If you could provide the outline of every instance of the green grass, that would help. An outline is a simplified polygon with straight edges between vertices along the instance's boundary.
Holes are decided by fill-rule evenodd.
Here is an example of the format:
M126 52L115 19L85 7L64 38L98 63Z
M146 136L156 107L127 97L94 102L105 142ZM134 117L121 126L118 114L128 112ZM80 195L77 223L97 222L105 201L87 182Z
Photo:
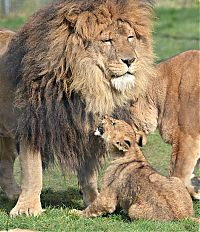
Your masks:
M72 175L64 177L58 168L55 167L44 173L44 180L42 196L42 203L46 211L42 216L34 218L32 217L29 218L24 216L12 219L7 215L16 202L8 201L0 190L0 229L15 228L26 228L44 231L74 231L87 232L91 231L98 232L134 232L196 232L200 231L199 226L190 220L186 221L168 222L159 222L140 220L130 222L126 215L122 211L118 211L114 214L93 219L82 219L70 214L68 210L73 208L82 209L83 205L82 199L78 191L76 177ZM189 49L199 49L198 12L198 8L178 9L162 9L160 8L156 10L156 15L154 37L154 43L155 51L158 57L157 60L164 59L177 53ZM157 132L148 137L148 143L143 149L144 154L153 166L164 175L168 175L168 168L170 157L171 147L163 142ZM14 19L0 19L0 27L6 27L17 30L22 23L26 20L19 17ZM194 205L196 217L200 217L200 202L195 201ZM19 180L19 168L17 162L15 171ZM196 170L199 175L200 170Z
M200 23L199 10L198 8L176 9L170 8L172 9L158 8L156 11L156 15L154 31L154 42L155 52L158 57L157 60L164 59L173 55L180 52L191 49L199 49L200 42L199 39L200 32L199 27Z
M22 25L26 22L26 19L22 17L16 17L14 18L0 18L0 28L8 28L15 31Z

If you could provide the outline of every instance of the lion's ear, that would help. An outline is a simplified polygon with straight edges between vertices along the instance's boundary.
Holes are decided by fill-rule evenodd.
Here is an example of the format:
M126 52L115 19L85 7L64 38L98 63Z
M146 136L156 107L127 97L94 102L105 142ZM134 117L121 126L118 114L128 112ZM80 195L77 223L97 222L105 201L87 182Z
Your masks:
M131 146L131 141L128 139L126 139L122 141L116 141L114 144L115 147L120 151L127 152Z

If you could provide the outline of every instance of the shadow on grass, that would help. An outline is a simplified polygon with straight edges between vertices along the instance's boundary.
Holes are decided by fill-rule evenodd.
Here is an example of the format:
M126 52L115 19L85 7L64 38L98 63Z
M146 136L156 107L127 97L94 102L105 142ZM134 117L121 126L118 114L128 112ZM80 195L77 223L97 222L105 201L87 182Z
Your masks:
M2 191L0 191L0 210L5 212L8 213L9 213L11 209L15 206L16 202L16 200L8 200L8 199Z
M83 202L82 197L77 188L70 187L72 188L69 188L65 191L56 191L50 188L43 190L41 196L42 207L45 209L46 208L57 208L57 209L61 208L66 209L66 208L71 209L77 209L81 210L85 208ZM17 201L12 201L7 199L5 195L1 190L0 193L0 211L4 211L5 213L9 214L10 210L15 206L16 202ZM123 221L127 223L131 222L130 221L129 217L125 214L121 208L117 207L116 211L112 214L106 215L101 217L106 217L111 216L113 220L114 219L118 221Z
M43 191L42 192L41 197L42 207L45 208L49 207L56 208L72 208L83 209L84 207L81 194L79 192L76 188L69 188L65 191L54 191L53 189L49 188ZM16 202L16 200L8 200L8 199L2 191L0 191L0 210L5 212L8 213L9 213L11 209L15 206Z
M58 208L62 207L63 208L74 208L83 209L84 207L81 194L79 192L76 188L70 187L72 188L69 188L65 191L54 191L53 189L49 188L43 191L42 190L41 199L43 208L51 207Z
M69 188L65 191L55 191L50 188L42 192L41 199L43 208L48 208L46 207L55 208L66 208L83 210L85 208L84 205L82 198L82 196L79 192L77 188L76 188L70 187L72 188ZM130 219L127 215L120 207L117 207L116 211L112 214L109 215L111 216L117 220L121 220L128 223L132 221ZM108 217L108 215L105 215L101 217Z

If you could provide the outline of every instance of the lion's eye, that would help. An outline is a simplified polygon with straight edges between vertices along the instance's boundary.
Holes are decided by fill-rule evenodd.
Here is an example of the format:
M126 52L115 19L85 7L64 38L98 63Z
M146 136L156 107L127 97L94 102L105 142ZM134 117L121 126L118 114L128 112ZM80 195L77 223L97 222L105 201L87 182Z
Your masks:
M106 40L102 40L102 42L108 45L111 45L112 43L112 39L104 39Z
M134 36L128 36L128 41L130 42L134 40Z
M114 126L117 124L113 121L112 124Z

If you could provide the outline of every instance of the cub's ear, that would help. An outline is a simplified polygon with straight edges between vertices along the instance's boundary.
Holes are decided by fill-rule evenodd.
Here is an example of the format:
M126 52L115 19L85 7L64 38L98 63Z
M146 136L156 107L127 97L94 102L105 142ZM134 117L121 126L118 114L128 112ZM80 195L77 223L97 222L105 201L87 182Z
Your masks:
M122 141L116 141L114 144L114 145L119 151L123 151L124 152L128 151L131 146L131 141L128 139L126 139Z
M147 141L147 137L145 133L141 131L134 132L136 133L136 141L139 146L142 147L145 145L146 145Z

